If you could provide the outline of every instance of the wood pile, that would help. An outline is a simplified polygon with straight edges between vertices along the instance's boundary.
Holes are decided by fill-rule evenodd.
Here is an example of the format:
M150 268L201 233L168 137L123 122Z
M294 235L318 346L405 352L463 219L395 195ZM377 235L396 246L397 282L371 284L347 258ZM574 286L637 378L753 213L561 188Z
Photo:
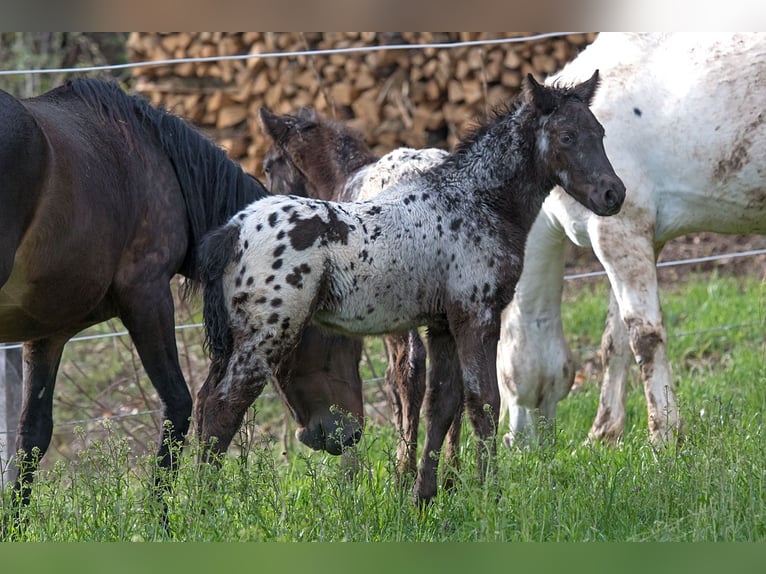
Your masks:
M541 79L558 70L595 38L594 32L525 42L472 46L360 52L223 60L134 68L132 89L204 129L252 174L261 177L262 157L270 143L258 124L258 109L263 105L278 113L290 113L303 106L313 107L325 115L347 121L362 132L376 153L382 154L398 146L450 148L469 125L482 118L491 107L515 94L527 72ZM425 44L520 36L529 34L405 32L399 33L354 32L338 33L231 33L211 32L203 33L133 33L128 40L129 60L136 62L174 58L236 56L399 44Z

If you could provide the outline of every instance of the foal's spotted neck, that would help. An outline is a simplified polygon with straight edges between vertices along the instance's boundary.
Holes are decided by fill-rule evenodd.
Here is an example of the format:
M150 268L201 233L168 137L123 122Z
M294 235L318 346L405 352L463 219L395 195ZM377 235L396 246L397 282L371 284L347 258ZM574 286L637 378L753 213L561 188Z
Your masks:
M450 157L443 163L433 168L428 175L428 180L445 188L442 195L452 196L468 209L477 204L487 205L505 219L513 218L514 223L528 231L546 196L555 183L538 168L536 137L536 128L540 118L532 105L517 99L510 103L507 108L493 112L499 121L489 121L464 138Z

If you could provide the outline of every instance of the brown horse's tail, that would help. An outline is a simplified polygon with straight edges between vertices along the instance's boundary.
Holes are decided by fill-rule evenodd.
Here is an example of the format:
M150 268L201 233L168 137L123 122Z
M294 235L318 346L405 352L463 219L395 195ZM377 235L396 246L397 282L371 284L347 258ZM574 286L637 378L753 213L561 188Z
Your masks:
M223 275L237 248L240 230L240 226L235 223L229 223L205 235L199 245L198 258L201 282L204 288L203 301L203 314L205 330L205 347L212 360L213 368L225 367L232 352L233 342L228 310L223 289Z

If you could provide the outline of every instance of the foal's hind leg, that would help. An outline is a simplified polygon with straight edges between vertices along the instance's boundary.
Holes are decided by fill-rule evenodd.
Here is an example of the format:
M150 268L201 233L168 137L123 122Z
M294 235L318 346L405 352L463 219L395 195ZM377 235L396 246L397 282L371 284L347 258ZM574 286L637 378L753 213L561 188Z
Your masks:
M263 340L252 340L236 343L222 379L216 385L214 378L209 377L199 395L197 400L205 402L197 407L200 438L203 448L203 460L209 461L212 455L225 453L239 428L247 410L261 393L267 382L271 379L273 370L264 358L258 343Z
M428 502L437 492L437 477L439 458L444 439L456 415L462 407L460 369L455 341L448 330L430 329L428 336L428 352L431 363L427 378L424 406L426 422L426 438L414 490L416 503Z
M386 374L386 388L389 400L394 416L396 429L398 434L397 457L397 470L399 475L410 474L415 475L417 468L417 446L420 411L425 393L426 351L417 331L411 331L406 335L390 335L385 337L388 359Z

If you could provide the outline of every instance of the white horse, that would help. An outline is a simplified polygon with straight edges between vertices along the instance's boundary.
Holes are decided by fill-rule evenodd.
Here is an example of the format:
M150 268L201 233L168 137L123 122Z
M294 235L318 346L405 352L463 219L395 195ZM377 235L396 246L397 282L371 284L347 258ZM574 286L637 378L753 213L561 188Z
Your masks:
M665 242L686 233L703 231L737 234L765 234L766 228L766 34L603 34L551 81L573 82L588 76L589 70L600 68L603 80L591 108L606 129L605 147L616 171L627 187L626 200L619 215L604 219L581 207L558 188L547 198L528 238L523 272L512 304L504 311L498 355L498 371L501 393L510 415L510 433L504 437L507 445L522 431L534 434L534 421L555 418L556 404L568 394L574 375L572 358L564 336L560 317L565 237L579 246L591 246L607 273L613 291L601 347L604 373L598 410L588 438L613 442L621 436L625 423L626 376L632 355L639 365L647 403L650 434L653 442L661 442L682 429L666 349L666 332L660 307L655 262Z

